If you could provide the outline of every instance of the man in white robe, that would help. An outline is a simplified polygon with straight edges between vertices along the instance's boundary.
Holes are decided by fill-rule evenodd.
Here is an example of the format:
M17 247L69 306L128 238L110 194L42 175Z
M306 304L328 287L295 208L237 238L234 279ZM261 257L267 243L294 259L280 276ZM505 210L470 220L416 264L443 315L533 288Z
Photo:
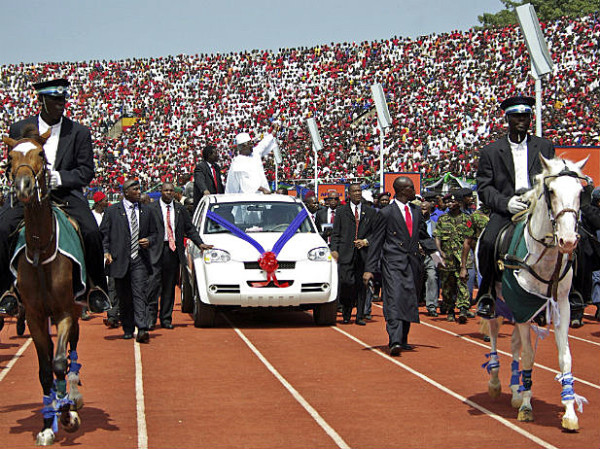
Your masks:
M262 158L277 148L277 143L272 135L268 133L253 149L252 139L248 133L241 133L236 136L236 143L239 154L233 159L229 169L225 190L225 193L254 193L261 192L267 194L271 193L264 171Z

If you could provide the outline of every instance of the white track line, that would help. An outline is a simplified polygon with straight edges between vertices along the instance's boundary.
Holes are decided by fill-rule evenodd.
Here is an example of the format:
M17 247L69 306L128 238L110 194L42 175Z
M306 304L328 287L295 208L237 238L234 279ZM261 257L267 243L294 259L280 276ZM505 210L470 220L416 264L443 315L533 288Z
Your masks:
M0 373L0 382L5 378L8 373L12 368L17 361L22 355L28 347L32 342L32 338L28 338L25 342L19 349L3 370Z
M537 444L547 449L558 449L557 447L534 435L489 410L482 406L457 393L432 379L384 353L380 350L376 349L357 338L347 332L336 327L332 326L331 328L376 354L393 363L426 382L462 402L476 409L505 426Z
M288 391L294 398L309 414L318 425L327 433L340 449L350 449L350 447L342 438L323 418L299 393L274 367L250 341L224 314L222 315L231 327L250 349L266 367Z
M424 321L420 321L419 325L420 324L448 334L461 339L472 344L479 346L487 350L491 349L489 345L472 339L456 333L441 327L428 323ZM581 383L596 389L600 390L600 385L594 383L574 376L574 379ZM557 374L561 373L559 371L539 363L534 362L534 366L535 366L553 373ZM507 352L497 349L498 353L506 356L512 358L512 353ZM376 306L381 308L381 306L377 305Z
M148 449L148 438L145 414L145 403L144 394L143 377L141 353L140 345L137 341L134 343L135 365L136 374L135 377L136 403L138 435L138 449Z

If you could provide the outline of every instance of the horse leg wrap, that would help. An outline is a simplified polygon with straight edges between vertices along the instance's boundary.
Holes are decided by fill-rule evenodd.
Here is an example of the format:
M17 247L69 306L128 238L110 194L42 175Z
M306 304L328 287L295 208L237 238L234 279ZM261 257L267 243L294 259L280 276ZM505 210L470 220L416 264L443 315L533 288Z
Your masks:
M531 378L532 374L532 370L522 370L522 385L519 389L520 393L522 391L530 391L532 386L532 380Z
M583 404L589 402L586 398L575 393L573 385L574 385L574 379L572 373L568 373L556 375L556 380L562 383L561 402L564 404L570 401L574 401L577 405L579 412L583 412Z
M78 363L78 356L76 351L72 349L69 353L69 358L70 362L68 368L68 373L80 374L79 373L82 365Z
M488 361L483 364L482 363L482 368L486 369L488 373L490 373L492 369L499 369L500 365L499 362L499 358L497 353L496 351L485 354L486 358L489 359Z
M511 373L510 384L508 385L519 385L520 381L521 372L519 369L519 363L517 360L513 360L511 364Z
M41 410L44 419L45 425L51 425L52 431L56 434L58 430L57 414L56 399L56 393L54 389L52 389L50 395L43 395L43 407Z
M67 385L66 380L62 379L64 380L55 380L54 385L54 386L56 397L60 399L66 395L66 389Z

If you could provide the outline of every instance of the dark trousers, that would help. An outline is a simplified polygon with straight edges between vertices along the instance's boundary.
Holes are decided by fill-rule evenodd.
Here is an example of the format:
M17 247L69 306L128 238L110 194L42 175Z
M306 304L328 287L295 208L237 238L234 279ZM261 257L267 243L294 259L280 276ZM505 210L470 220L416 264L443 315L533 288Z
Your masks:
M353 307L356 306L356 319L364 319L365 310L366 288L362 280L362 276L364 272L364 263L361 257L356 252L350 264L339 264L338 269L340 289L339 290L339 298L342 309L342 314L344 319L350 319Z
M164 242L160 261L156 265L150 282L151 284L149 297L150 321L150 326L155 325L158 313L159 319L161 324L167 324L172 323L172 318L175 296L175 288L178 278L180 265L178 256L176 251L171 251L169 247L168 242ZM160 313L159 310L159 295L160 297Z
M478 266L481 277L481 280L477 296L478 301L483 294L491 293L495 298L495 288L496 276L495 246L496 239L502 228L511 221L510 217L506 217L498 214L493 213L480 238L478 252Z
M111 304L111 308L107 312L107 319L119 320L119 298L116 292L115 281L113 277L108 277L108 294Z
M411 322L409 321L395 319L391 319L386 321L386 328L389 338L389 346L399 343L400 344L408 344L408 336L411 324Z
M61 206L65 212L77 221L80 227L83 240L84 248L86 269L92 283L107 292L107 283L104 271L104 266L102 237L95 219L88 205L79 197L69 194L63 194L60 198L52 196ZM13 281L13 277L9 269L9 265L12 251L17 240L18 235L14 233L24 216L24 206L16 200L14 207L10 207L10 201L7 202L0 212L0 293L8 289Z
M140 330L148 330L149 314L148 301L147 297L148 291L148 275L146 267L139 256L135 259L130 260L129 268L124 278L115 278L116 293L119 298L120 316L123 329L125 333L133 333L136 327Z

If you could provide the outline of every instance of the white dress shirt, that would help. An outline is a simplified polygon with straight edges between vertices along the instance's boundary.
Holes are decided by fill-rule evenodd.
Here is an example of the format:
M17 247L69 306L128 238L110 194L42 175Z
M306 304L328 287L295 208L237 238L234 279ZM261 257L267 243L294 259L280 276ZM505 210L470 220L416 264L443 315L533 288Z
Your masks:
M123 203L128 221L129 225L130 233L132 228L131 225L131 208L135 204L128 200L124 198ZM138 224L138 230L140 226L139 215L139 204L136 203L135 206L135 211Z
M46 157L50 166L50 170L54 170L54 166L56 157L62 122L62 118L56 125L49 126L42 118L40 114L38 117L38 124L39 134L42 135L50 129L51 131L51 135L43 146Z
M165 242L168 242L168 238L167 215L167 206L169 206L171 210L170 213L170 218L171 228L173 232L173 236L174 238L175 224L175 209L173 203L173 201L168 204L164 202L161 197L159 201L162 213L164 226L165 230L164 239Z
M525 137L521 143L514 143L508 138L514 163L515 183L515 191L522 189L529 189L530 187L528 173L528 157L527 138Z

